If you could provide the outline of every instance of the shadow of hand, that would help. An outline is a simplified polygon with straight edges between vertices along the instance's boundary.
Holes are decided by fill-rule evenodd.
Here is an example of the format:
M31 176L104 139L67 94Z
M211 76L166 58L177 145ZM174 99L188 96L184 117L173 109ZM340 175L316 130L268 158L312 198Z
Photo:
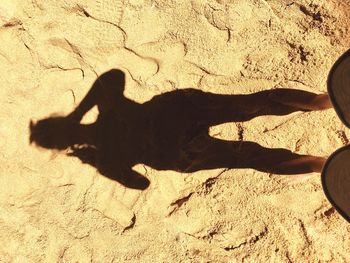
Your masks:
M94 147L86 145L82 146L75 146L75 145L71 147L71 150L73 150L66 155L70 156L73 156L78 158L82 161L80 162L91 165L95 167L97 166L96 159L97 161L97 149Z

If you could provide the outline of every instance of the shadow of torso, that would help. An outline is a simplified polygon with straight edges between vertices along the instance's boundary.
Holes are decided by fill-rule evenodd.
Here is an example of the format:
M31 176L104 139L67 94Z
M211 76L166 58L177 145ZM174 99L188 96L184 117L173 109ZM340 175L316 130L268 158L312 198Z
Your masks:
M96 123L97 127L96 145L99 150L101 164L129 168L139 163L145 164L159 170L169 170L184 171L194 157L195 152L201 149L190 149L191 143L200 137L202 141L208 134L208 125L203 105L207 105L204 100L207 98L203 92L193 89L186 89L167 93L157 96L143 104L138 104L127 99L119 102L116 109L99 115Z

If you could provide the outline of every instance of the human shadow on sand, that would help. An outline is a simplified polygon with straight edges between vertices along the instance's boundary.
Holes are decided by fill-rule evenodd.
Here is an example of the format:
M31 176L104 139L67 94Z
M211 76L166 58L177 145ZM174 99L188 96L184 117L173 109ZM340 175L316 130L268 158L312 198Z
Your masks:
M86 96L71 114L63 117L51 117L40 120L36 123L30 122L30 142L42 147L50 149L70 149L67 154L78 158L84 163L94 166L101 174L118 182L129 188L140 189L146 189L150 184L149 180L132 169L135 164L145 164L157 170L172 170L184 173L189 173L201 170L220 168L252 168L260 171L279 174L295 174L312 172L312 168L305 162L292 162L296 160L311 157L294 153L286 149L275 149L265 148L254 142L246 141L227 141L214 138L209 135L209 127L223 123L232 122L243 122L262 115L285 115L302 109L282 104L275 100L275 96L284 96L303 103L313 99L317 95L306 91L287 89L279 89L263 91L248 95L221 95L205 92L195 89L185 89L177 90L158 95L144 103L138 103L124 96L125 75L121 70L113 69L101 75L95 82ZM82 117L96 104L100 113L95 123L89 124L80 124Z

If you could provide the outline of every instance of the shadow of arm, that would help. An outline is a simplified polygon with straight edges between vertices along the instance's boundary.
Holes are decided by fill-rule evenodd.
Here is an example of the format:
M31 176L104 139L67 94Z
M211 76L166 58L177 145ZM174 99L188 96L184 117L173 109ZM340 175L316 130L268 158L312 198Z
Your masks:
M118 182L124 186L128 188L140 190L145 190L150 185L150 181L145 177L137 172L131 169L127 169L129 170L120 170L110 171L106 172L106 171L100 173L109 178Z
M145 190L150 185L150 181L147 178L135 171L130 168L130 169L107 168L106 164L98 160L98 156L97 149L93 147L89 146L80 147L72 148L72 152L68 153L69 156L74 156L80 159L82 163L88 164L98 169L99 173L108 178L116 181L128 188L140 190Z
M113 69L103 74L96 80L91 88L87 94L71 114L68 115L68 117L77 122L81 121L84 115L96 105L98 106L99 111L107 111L115 107L118 99L123 96L124 87L125 83L125 76L123 72L117 69Z
M91 146L75 147L74 146L70 149L72 149L72 152L70 152L66 155L70 156L74 156L80 159L82 163L88 164L94 167L97 167L97 162L96 164L97 156L97 149Z

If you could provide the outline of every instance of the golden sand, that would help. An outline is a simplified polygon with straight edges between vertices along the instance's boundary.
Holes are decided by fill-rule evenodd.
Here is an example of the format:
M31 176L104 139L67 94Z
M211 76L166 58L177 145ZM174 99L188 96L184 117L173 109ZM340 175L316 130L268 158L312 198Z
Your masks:
M348 1L324 0L306 1L268 0L188 0L2 0L0 4L0 108L0 262L295 262L350 262L350 226L330 205L322 190L319 174L297 179L264 173L249 169L228 169L205 170L190 174L183 174L172 171L158 171L141 163L133 168L152 182L146 191L132 190L102 176L93 168L63 153L41 149L29 144L29 119L39 120L53 113L68 114L88 91L97 77L107 70L118 68L126 72L125 96L137 102L144 102L156 95L179 88L191 87L219 94L247 94L273 88L295 88L318 93L325 92L328 72L333 63L349 46L350 5ZM320 112L298 112L285 116L262 116L245 123L228 123L211 128L211 134L221 139L254 141L265 147L289 149L298 153L327 156L341 146L347 144L350 133L331 109ZM95 110L85 121L91 121L97 115Z

